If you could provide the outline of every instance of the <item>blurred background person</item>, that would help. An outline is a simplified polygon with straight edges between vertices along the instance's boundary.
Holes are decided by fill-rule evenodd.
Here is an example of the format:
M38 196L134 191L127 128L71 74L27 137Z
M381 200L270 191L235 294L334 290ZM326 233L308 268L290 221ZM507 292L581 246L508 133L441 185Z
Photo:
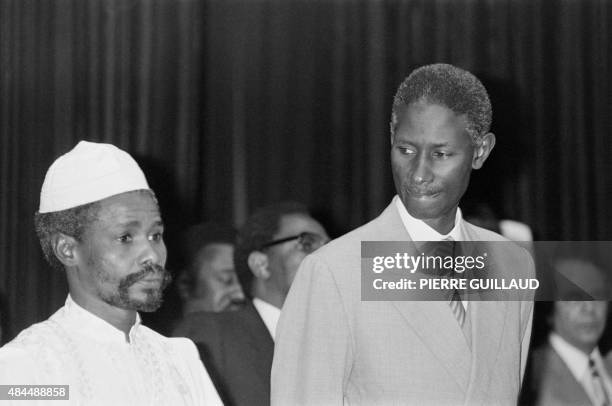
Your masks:
M321 224L311 216L305 206L292 202L285 202L264 207L257 210L249 217L238 233L234 257L238 275L249 301L243 310L215 314L202 312L188 314L175 331L175 335L188 337L196 342L202 359L226 405L266 405L270 403L270 376L276 326L282 307L298 268L304 257L326 243L330 239Z
M234 243L236 232L232 226L220 223L202 223L190 227L181 238L182 251L180 261L184 264L177 281L177 290L183 304L183 315L201 311L212 312L230 311L239 309L244 305L245 297L236 274L234 264Z
M483 201L466 199L462 204L464 217L467 221L473 224L498 233L522 246L532 253L534 249L533 244L534 237L531 227L524 223L515 220L507 219L502 219L496 212L491 205Z
M560 300L549 302L548 319L551 329L548 339L543 345L532 351L528 374L524 384L522 404L547 405L610 405L612 393L612 358L609 353L607 358L602 357L599 346L606 324L608 313L608 301L599 299L608 299L610 292L610 286L605 271L588 259L568 257L559 259L554 264L554 280L557 296Z

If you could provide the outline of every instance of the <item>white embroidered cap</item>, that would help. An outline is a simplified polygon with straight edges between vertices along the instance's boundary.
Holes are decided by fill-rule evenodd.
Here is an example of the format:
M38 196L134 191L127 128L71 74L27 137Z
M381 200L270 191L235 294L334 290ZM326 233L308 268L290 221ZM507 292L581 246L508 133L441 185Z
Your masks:
M59 211L98 201L111 196L125 192L143 189L150 189L144 174L136 162L129 154L110 144L80 141L72 150L56 159L47 172L41 190L39 212L44 213Z

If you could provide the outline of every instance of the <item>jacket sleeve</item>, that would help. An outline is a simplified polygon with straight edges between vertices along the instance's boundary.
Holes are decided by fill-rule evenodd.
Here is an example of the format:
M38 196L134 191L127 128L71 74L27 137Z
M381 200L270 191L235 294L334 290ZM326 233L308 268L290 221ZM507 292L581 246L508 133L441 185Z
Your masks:
M275 349L271 379L271 405L342 405L345 387L351 370L353 348L347 314L342 298L342 293L330 268L324 261L316 256L308 256L302 263L284 305L277 330Z
M525 373L528 357L531 339L532 328L534 307L533 297L530 297L530 300L522 302L522 315L521 319L527 322L523 321L524 328L522 330L521 345L520 380L522 384ZM527 254L527 260L528 278L535 278L535 269L534 262L531 255Z

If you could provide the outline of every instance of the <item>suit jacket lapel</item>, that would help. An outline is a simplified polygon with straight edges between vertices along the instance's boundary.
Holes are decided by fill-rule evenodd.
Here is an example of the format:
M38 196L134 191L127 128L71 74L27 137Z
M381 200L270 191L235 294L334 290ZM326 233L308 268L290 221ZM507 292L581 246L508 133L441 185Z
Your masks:
M470 296L469 313L472 323L472 333L473 353L471 373L467 399L472 403L477 403L486 396L486 390L496 364L497 354L502 341L507 319L506 315L509 303L501 300L500 294L488 295L476 293ZM498 277L504 272L499 267L504 265L503 261L499 261L489 271L482 275L483 278ZM467 241L481 241L482 237L472 227L464 227ZM493 253L496 244L492 244L483 250ZM497 254L493 254L488 258L496 258Z
M253 304L249 302L242 315L242 320L239 327L245 340L245 345L251 347L253 351L243 351L246 357L248 353L248 362L252 364L256 371L271 370L274 348L274 342L267 328ZM258 373L258 378L262 379L261 384L268 384L269 380L263 380L264 376Z
M406 302L390 302L400 312L406 322L421 339L424 345L428 347L461 388L467 387L472 355L462 331L451 311L447 301L416 301Z
M420 337L423 342L434 354L460 387L465 388L467 387L471 358L470 350L462 331L446 301L394 301L389 304L400 313L408 326ZM412 241L400 217L393 201L379 217L376 222L380 229L377 240L386 241Z

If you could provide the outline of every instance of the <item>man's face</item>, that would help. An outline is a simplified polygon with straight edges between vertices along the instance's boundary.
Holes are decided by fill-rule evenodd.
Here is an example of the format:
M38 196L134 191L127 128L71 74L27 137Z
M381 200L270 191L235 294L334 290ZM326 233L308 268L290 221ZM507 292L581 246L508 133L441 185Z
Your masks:
M586 353L590 353L596 346L603 333L606 324L608 303L602 300L594 300L588 301L580 300L556 301L554 305L553 325L554 331L568 342ZM597 297L606 297L606 282L600 269L588 262L572 260L567 260L556 264L555 269L562 275L572 282L560 286L560 296L566 298L572 298L572 292L577 291L573 296L580 297L575 286L580 286L583 292L587 292Z
M605 327L608 303L605 301L559 301L555 302L553 323L555 331L568 342L586 353L590 353L594 349L603 333Z
M475 155L475 150L470 137L466 130L468 124L464 115L460 116L444 106L422 102L409 104L398 112L398 123L392 141L391 159L394 182L397 192L408 212L414 217L424 221L433 228L442 233L450 231L454 223L456 208L468 185ZM473 166L480 167L481 163Z
M215 243L208 245L200 250L197 262L198 266L196 283L191 300L193 307L200 311L206 311L219 312L229 310L236 310L242 307L245 299L242 289L237 277L234 266L233 255L234 248L231 244L221 243Z
M154 311L161 305L163 290L171 280L170 275L163 267L166 261L166 249L162 235L164 230L158 206L151 194L136 191L121 194L102 200L96 219L86 228L81 242L75 248L75 257L77 261L78 283L76 287L80 293L115 307L129 310Z
M297 239L272 246L266 250L271 274L270 281L278 291L285 295L288 293L297 272L298 268L305 256L310 253L302 247ZM295 213L283 216L281 218L278 232L274 235L273 239L278 240L289 237L298 235L305 232L318 236L318 243L312 248L315 249L327 242L330 239L321 224L308 215Z

